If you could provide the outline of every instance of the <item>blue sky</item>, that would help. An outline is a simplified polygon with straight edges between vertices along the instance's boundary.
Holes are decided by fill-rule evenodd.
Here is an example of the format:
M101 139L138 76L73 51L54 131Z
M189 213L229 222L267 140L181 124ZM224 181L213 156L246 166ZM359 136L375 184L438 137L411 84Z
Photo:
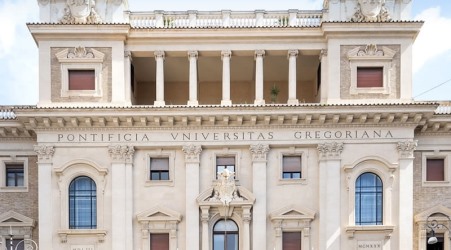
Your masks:
M38 50L25 24L27 22L38 21L39 15L37 0L0 0L0 56L0 105L33 105L37 103L38 99ZM413 95L416 100L451 100L451 0L413 0L412 19L422 20L426 21L414 47L414 68ZM276 10L299 9L320 9L322 5L322 0L230 0L226 1L174 0L169 1L141 0L129 0L129 4L132 11L150 10L219 10L223 9L240 10L250 10L259 9ZM450 81L422 95L422 93L449 80Z

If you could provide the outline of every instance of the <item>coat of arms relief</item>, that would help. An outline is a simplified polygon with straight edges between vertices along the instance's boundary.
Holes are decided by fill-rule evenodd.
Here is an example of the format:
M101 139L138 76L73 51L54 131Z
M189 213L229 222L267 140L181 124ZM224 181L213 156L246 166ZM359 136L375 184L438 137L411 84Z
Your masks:
M66 24L92 24L99 23L102 21L100 17L95 10L95 0L67 0L66 3L65 13L62 19L61 18L61 23Z
M387 9L385 6L385 0L358 0L356 11L351 20L357 22L383 22L390 21L391 18Z

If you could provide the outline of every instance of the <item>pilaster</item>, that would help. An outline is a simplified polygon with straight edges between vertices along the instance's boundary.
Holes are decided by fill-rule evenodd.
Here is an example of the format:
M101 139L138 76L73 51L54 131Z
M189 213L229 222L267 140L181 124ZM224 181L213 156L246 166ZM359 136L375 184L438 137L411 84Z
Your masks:
M198 83L197 72L197 66L198 52L196 51L190 51L188 52L189 66L189 95L188 106L196 106L198 105L197 92Z
M155 51L154 54L156 62L156 99L154 103L154 106L165 106L164 93L164 68L165 52L163 51Z
M210 206L201 206L201 210L202 214L201 216L202 226L202 250L209 250L209 218L210 220L209 212Z
M263 50L257 50L255 51L255 55L254 57L256 62L255 89L255 99L254 104L257 105L261 105L265 104L265 101L263 97L264 80L263 77L264 74L263 69L263 60L265 55L265 51Z
M192 144L183 146L182 150L185 154L186 178L185 176L186 189L185 187L186 194L185 198L186 202L186 213L186 249L200 249L199 242L199 210L196 198L199 194L200 185L199 187L199 178L200 156L202 149L200 145L194 145Z
M131 87L134 83L131 82L131 70L132 56L130 51L125 51L124 54L124 77L125 89L126 93L125 94L125 102L131 105L132 94Z
M270 149L269 145L263 144L256 144L250 146L250 152L252 156L253 184L253 193L255 197L256 201L253 207L253 215L256 219L252 220L252 228L253 238L252 249L255 250L267 249L266 246L266 242L267 208L267 203L266 199L267 191L266 193L267 185L266 181L267 177L267 155Z

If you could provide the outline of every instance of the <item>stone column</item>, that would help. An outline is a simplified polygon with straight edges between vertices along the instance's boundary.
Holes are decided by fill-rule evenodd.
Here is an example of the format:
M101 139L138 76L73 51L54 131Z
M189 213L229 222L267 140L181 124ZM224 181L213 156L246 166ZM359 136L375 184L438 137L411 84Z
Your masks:
M340 250L341 224L341 202L340 198L341 186L340 178L341 174L341 154L343 150L343 143L332 142L318 145L319 162L320 198L319 244L319 250Z
M182 151L185 153L186 176L185 180L186 186L185 190L186 194L185 198L186 206L185 204L186 210L186 249L199 249L199 208L196 199L199 194L199 178L200 156L202 149L200 145L187 145L182 147Z
M253 183L253 191L256 201L253 207L253 215L256 219L252 220L253 244L253 250L257 250L266 249L266 236L267 210L266 197L267 193L266 188L266 178L267 154L270 150L269 145L259 144L249 146L252 157Z
M257 50L255 51L255 55L254 57L256 62L255 89L255 99L254 104L257 105L261 105L265 104L265 101L263 97L264 80L263 77L263 59L265 55L265 51L263 50Z
M250 212L252 207L250 206L244 206L242 207L243 211L243 235L243 250L250 250L250 226L251 216L251 212Z
M298 55L298 50L290 50L288 51L289 69L289 85L288 96L289 96L288 100L288 104L297 105L299 102L296 95L296 90L297 83L296 74L297 74L296 69L296 59Z
M154 103L154 106L165 106L164 93L164 68L165 52L163 51L155 51L154 54L156 62L156 99Z
M403 142L399 142L397 146L398 151L399 155L399 194L403 194L399 196L399 219L398 223L399 227L399 249L413 249L412 238L413 240L413 165L414 157L413 153L417 145L417 141L407 141Z
M54 223L53 199L48 197L53 197L52 186L52 161L55 150L53 146L39 145L34 146L34 150L37 154L38 158L38 172L39 186L38 191L39 221L44 223L39 223L39 246L43 249L53 249L53 235L55 235L54 228L53 229Z
M202 246L201 250L209 250L209 228L208 224L209 220L209 206L201 206L202 216L201 215L202 227Z
M131 105L132 104L131 99L133 98L131 98L133 94L131 90L132 89L131 87L133 83L131 81L131 67L132 59L131 52L129 51L125 51L124 56L124 60L125 60L124 64L125 92L126 90L125 97L125 102L129 104L127 105Z
M316 91L320 91L319 95L321 100L321 102L327 102L328 92L328 87L327 89L328 81L328 50L326 49L322 49L324 50L321 50L319 59L321 63L321 72L320 76L321 78L319 84L321 84L321 87Z
M108 146L108 152L110 156L112 175L112 210L112 230L111 234L112 242L112 250L134 249L133 244L132 224L133 220L133 210L132 203L133 205L132 176L132 166L134 151L133 146L117 145Z
M232 102L230 98L230 67L231 51L222 51L221 53L221 57L223 62L222 83L222 96L221 105L224 106L231 106Z
M197 92L198 83L197 76L197 66L198 52L196 51L190 51L188 52L189 64L189 95L188 106L196 106L198 105Z

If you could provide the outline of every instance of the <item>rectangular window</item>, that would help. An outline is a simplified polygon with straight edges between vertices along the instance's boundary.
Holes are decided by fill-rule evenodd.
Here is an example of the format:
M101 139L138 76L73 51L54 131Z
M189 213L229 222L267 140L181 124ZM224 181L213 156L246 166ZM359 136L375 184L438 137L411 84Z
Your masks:
M426 181L445 181L445 174L444 159L426 159Z
M15 163L13 164L6 164L5 168L6 170L6 186L11 187L23 187L24 185L24 165L22 164Z
M12 242L12 249L17 250L15 249L19 250L23 250L25 249L24 244L24 242L20 242L24 239L13 239ZM6 242L6 246L4 247L9 250L11 246L11 242L9 238L7 238L5 244Z
M231 156L226 156L228 157L217 157L216 160L216 178L218 179L219 174L223 172L226 169L230 171L235 173L235 157Z
M302 178L302 157L300 156L283 156L283 160L282 165L283 163L283 169L282 178L285 179L298 179Z
M301 232L283 232L283 250L301 250Z
M78 69L76 70L68 70L69 78L69 90L95 90L95 70L86 70Z
M360 88L381 87L383 87L383 67L358 67L357 70L357 87Z
M153 250L169 250L169 234L150 234L150 249Z
M151 158L150 161L150 179L153 180L169 180L169 158Z

